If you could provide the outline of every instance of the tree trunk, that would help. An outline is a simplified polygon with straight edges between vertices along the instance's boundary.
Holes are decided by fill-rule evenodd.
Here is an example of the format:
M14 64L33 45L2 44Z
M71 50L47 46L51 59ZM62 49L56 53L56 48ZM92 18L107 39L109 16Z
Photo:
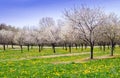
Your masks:
M93 51L94 47L93 44L90 44L90 59L93 59Z
M67 44L65 42L65 50L67 50Z
M31 45L31 49L33 49L33 45Z
M27 45L28 51L29 53L29 44Z
M50 44L52 45L53 53L56 53L55 48L55 43Z
M75 43L76 51L77 49L77 44Z
M41 50L40 45L41 47L40 43L38 46L39 48L39 52L41 52Z
M6 49L5 44L3 44L3 49L5 52Z
M85 51L87 48L87 44L85 44Z
M71 54L71 44L69 44L69 51Z
M23 53L23 49L22 45L20 45L21 51L21 53Z
M111 41L111 56L113 56L113 52L114 52L115 45L114 41Z
M104 42L103 44L103 49L104 53L106 49L106 44Z
M81 51L83 51L83 44L81 44Z

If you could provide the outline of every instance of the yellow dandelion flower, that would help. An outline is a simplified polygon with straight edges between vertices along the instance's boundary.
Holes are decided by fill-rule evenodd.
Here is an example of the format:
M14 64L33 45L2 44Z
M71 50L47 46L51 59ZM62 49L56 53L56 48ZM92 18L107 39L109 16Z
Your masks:
M57 71L55 74L56 76L60 76L60 75Z
M89 72L91 71L86 69L84 72L84 74L86 74L91 73Z

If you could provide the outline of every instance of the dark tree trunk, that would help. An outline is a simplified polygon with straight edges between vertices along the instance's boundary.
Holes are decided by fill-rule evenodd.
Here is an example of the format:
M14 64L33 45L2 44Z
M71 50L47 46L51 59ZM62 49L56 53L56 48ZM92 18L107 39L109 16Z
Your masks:
M85 51L87 48L87 44L85 44Z
M83 51L83 44L81 44L81 51Z
M65 50L67 50L67 44L65 42Z
M29 44L27 45L28 51L28 53L30 49L29 48Z
M91 29L90 31L90 59L93 59L93 55L94 45L94 41L93 37L94 31L93 33Z
M41 52L41 50L40 45L41 47L40 43L38 46L39 48L39 52Z
M71 54L71 44L69 44L69 51Z
M106 49L106 45L107 44L103 43L103 51L107 50Z
M76 51L77 49L77 44L75 43Z
M20 45L21 51L21 53L23 53L23 49L22 45Z
M3 49L5 52L6 49L5 44L3 44Z
M31 45L31 49L33 49L33 45Z
M113 56L113 52L114 52L115 45L114 41L111 41L111 56Z
M93 59L93 52L94 46L91 42L90 47L90 59Z
M50 44L52 45L53 53L56 53L55 48L55 43Z

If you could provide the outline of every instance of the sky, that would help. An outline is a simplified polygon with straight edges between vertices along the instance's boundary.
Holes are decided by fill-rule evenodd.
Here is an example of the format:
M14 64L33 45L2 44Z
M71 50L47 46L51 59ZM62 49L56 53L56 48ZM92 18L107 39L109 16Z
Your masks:
M81 6L81 4L84 5L86 5L90 7L98 7L98 6L103 8L105 11L106 12L113 12L117 14L119 17L120 15L120 0L0 0L0 23L4 23L8 25L12 25L13 26L23 28L21 27L28 26L38 26L39 24L39 20L43 17L52 17L56 20L64 18L63 17L63 13L65 9L70 9L74 7L75 6Z

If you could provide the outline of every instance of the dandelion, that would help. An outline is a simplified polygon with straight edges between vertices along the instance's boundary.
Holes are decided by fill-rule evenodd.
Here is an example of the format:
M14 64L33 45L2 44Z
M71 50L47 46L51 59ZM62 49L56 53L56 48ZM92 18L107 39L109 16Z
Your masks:
M27 71L24 70L20 73L23 74L28 74Z
M37 63L33 61L32 64L35 65Z
M86 69L84 72L84 74L86 74L91 73L89 72L91 71Z
M37 71L34 75L33 73L33 77L36 77L38 73Z
M59 76L61 75L57 72L55 72L56 77L57 76Z

